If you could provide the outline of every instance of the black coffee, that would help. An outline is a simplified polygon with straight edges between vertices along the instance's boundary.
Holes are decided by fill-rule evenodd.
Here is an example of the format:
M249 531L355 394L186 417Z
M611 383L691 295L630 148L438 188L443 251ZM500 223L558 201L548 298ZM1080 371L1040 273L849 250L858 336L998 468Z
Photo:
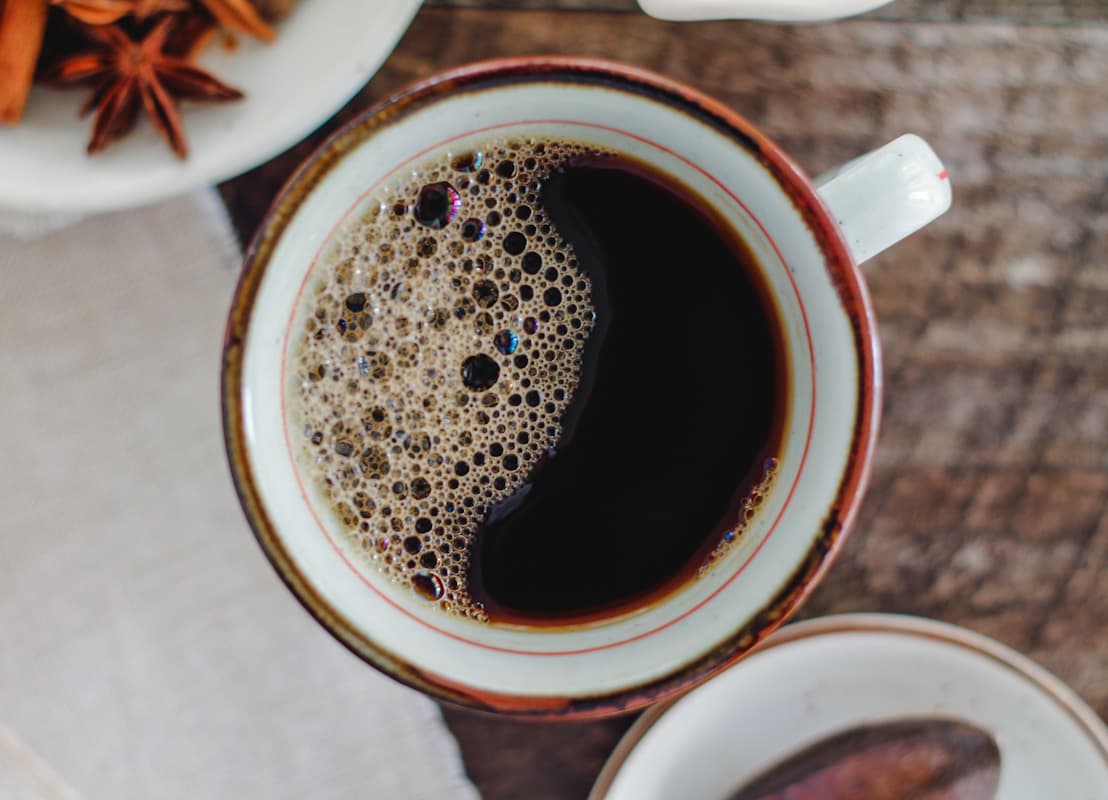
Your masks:
M592 285L591 301L597 317L583 352L580 383L563 420L560 440L517 495L493 509L477 536L469 589L493 618L526 621L588 617L638 603L687 579L736 524L746 495L763 477L763 462L777 454L781 435L778 324L747 247L690 191L641 163L615 155L574 161L543 182L540 198L555 227L571 244Z
M567 141L495 141L478 150L432 157L416 177L385 188L369 212L345 225L329 251L325 273L315 282L299 344L291 403L303 444L302 469L319 482L354 544L384 572L428 601L479 619L533 625L561 624L603 617L648 604L689 580L738 536L763 495L779 454L788 389L780 322L752 253L709 204L677 181L632 158Z

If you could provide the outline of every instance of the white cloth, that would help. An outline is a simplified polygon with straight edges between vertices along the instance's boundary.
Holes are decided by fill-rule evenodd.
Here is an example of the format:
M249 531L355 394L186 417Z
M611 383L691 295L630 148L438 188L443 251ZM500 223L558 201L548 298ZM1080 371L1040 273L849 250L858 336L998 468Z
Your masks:
M478 796L465 777L458 751L432 701L379 675L347 652L301 609L265 561L236 503L221 444L218 385L221 333L240 258L225 215L213 191L143 209L84 219L40 238L0 238L0 719L23 743L0 756L0 787L34 784L34 775L14 776L17 763L44 774L32 751L65 781L25 798L84 797L88 800L375 799L471 800Z
M39 757L14 735L11 731L0 725L0 798L7 800L82 800L78 794Z

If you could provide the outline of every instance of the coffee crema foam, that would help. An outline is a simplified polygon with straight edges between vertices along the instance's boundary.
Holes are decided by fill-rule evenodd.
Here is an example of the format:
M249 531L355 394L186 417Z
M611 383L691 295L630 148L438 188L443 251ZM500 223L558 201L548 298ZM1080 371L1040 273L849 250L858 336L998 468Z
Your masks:
M289 364L293 443L305 472L320 485L351 541L381 573L453 613L482 621L488 617L466 588L472 540L490 512L524 487L532 470L559 442L562 418L578 386L583 348L595 320L590 279L547 215L540 198L542 181L577 158L605 155L586 144L564 139L492 139L477 149L431 156L376 190L361 213L345 222L330 240L305 289L306 320L292 338Z

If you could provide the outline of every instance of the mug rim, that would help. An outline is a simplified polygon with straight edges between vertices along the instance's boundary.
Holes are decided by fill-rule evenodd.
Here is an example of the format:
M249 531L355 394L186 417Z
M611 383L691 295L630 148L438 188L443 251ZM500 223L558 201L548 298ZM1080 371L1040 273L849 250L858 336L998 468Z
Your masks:
M606 60L560 56L494 58L440 72L376 102L325 140L292 174L274 198L247 248L226 323L221 364L221 401L225 448L235 489L248 522L266 558L299 602L330 634L362 660L392 678L437 699L474 710L538 719L580 719L602 717L632 711L693 688L731 665L783 623L797 610L836 558L857 513L868 479L880 419L881 366L875 320L866 285L834 220L809 177L783 151L740 114L698 90L648 70ZM466 686L411 664L365 634L325 600L291 558L262 500L249 458L242 403L244 353L256 296L276 245L303 201L333 166L372 135L415 110L465 89L540 79L545 77L640 93L661 101L678 113L711 123L767 168L812 233L840 303L851 324L857 368L858 402L846 465L819 532L801 562L759 612L708 651L663 676L604 695L581 697L502 694Z

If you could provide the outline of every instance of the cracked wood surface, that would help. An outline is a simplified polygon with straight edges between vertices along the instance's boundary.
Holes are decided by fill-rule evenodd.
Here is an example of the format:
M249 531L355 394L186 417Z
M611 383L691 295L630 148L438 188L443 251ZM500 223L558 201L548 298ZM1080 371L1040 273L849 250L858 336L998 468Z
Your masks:
M412 80L481 57L542 52L605 56L654 69L703 89L747 115L814 174L910 130L927 138L944 159L954 184L955 206L946 217L865 267L885 348L885 415L869 495L843 554L801 615L867 610L923 614L982 631L1026 653L1065 680L1104 717L1108 712L1108 180L1108 3L1096 1L905 0L861 19L810 27L743 23L667 24L627 11L551 11L425 7L380 73L324 131ZM582 798L630 718L554 727L515 723L446 710L474 779L487 798ZM221 187L241 236L248 239L285 176L322 139L319 132L294 150ZM560 0L563 5L630 8L623 0Z

